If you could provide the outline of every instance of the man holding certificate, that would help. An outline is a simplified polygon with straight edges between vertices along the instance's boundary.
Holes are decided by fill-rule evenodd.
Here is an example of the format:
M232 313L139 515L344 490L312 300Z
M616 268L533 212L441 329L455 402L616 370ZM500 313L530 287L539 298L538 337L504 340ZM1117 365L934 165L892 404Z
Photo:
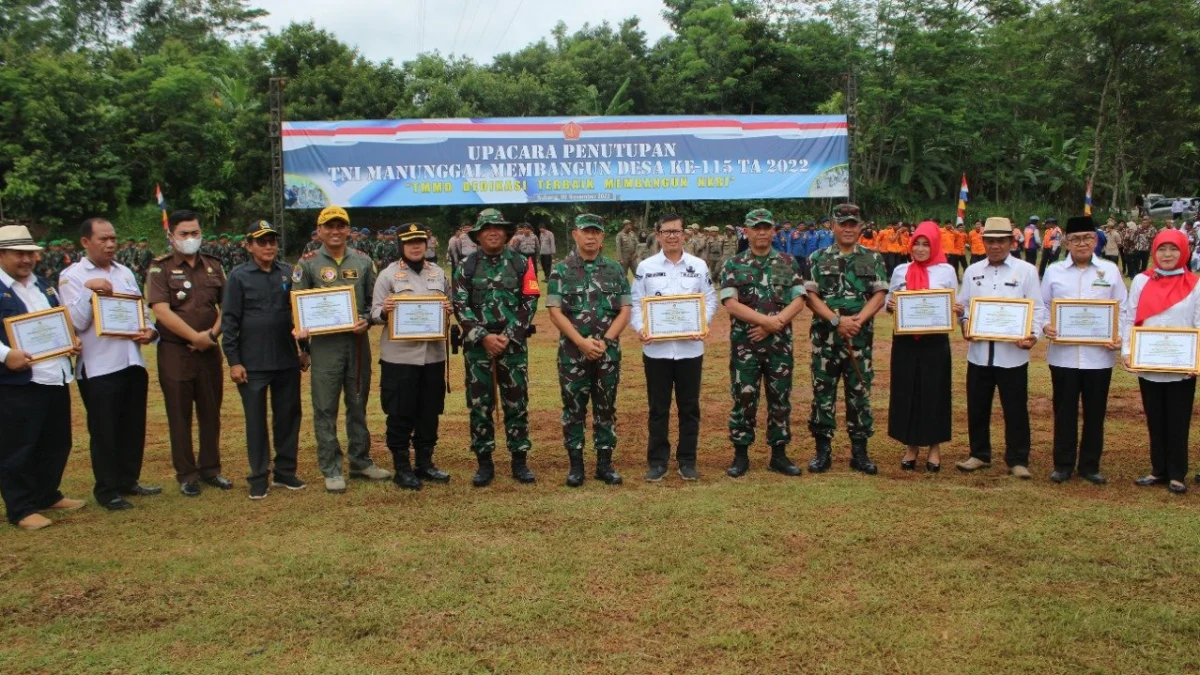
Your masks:
M717 309L717 296L704 261L683 251L683 220L678 214L666 213L656 222L657 242L662 249L639 264L631 287L632 303L631 325L638 333L643 345L643 363L647 382L649 435L647 453L649 469L644 478L651 482L661 481L666 474L670 453L668 437L669 407L674 393L679 420L676 456L679 473L684 480L699 480L695 465L699 433L700 409L699 399L706 329ZM675 303L668 300L675 296L689 296L688 300ZM651 305L643 301L665 299L661 304Z
M450 307L447 293L449 280L437 265L425 258L428 233L422 224L410 223L399 228L400 259L384 268L375 280L371 310L372 320L386 324L381 337L380 352L381 374L381 402L387 425L386 440L394 461L393 483L404 489L420 490L424 481L447 483L451 477L433 464L433 454L438 438L439 418L443 411L446 392L446 322ZM415 473L410 459L410 444L415 453Z
M100 505L111 511L127 510L134 505L124 497L161 494L161 487L139 485L145 446L148 376L140 347L153 341L158 335L148 324L150 317L133 270L115 261L117 238L113 224L101 218L90 218L82 224L79 236L87 257L65 269L60 276L59 293L83 346L77 374L80 392L86 410L92 468L95 480L94 495Z
M48 313L61 306L55 289L32 273L41 247L36 246L26 227L22 226L0 226L0 319L5 319L6 329L0 333L0 495L4 500L8 522L22 529L39 530L52 524L51 520L39 514L40 510L75 510L84 507L85 501L64 497L59 488L72 445L69 384L74 378L69 355L77 354L79 344L70 333L66 322ZM29 330L18 330L14 322L25 316L33 323L42 311L49 320L45 324L28 326ZM63 344L72 346L64 355L35 360L36 353L60 351ZM13 341L9 330L31 339Z
M959 315L964 338L968 340L967 395L970 457L955 464L960 471L969 472L991 467L992 449L990 435L992 401L998 388L1004 414L1006 447L1005 460L1011 475L1023 479L1031 478L1028 468L1031 435L1027 403L1029 350L1035 345L1047 318L1036 267L1018 258L1012 248L1015 241L1014 229L1008 217L990 217L982 230L986 259L970 265L964 273L955 311ZM978 302L973 311L972 300L977 298ZM1016 303L1005 299L1019 299Z
M1065 239L1068 255L1066 261L1049 263L1041 283L1043 300L1051 310L1050 322L1043 327L1043 334L1051 341L1047 353L1053 391L1054 429L1054 469L1050 478L1056 483L1066 482L1077 469L1082 478L1094 484L1107 483L1100 469L1108 395L1116 352L1122 346L1116 323L1127 299L1127 291L1116 265L1094 254L1096 242L1095 225L1090 215L1068 218ZM1082 398L1082 440L1079 435L1079 410Z

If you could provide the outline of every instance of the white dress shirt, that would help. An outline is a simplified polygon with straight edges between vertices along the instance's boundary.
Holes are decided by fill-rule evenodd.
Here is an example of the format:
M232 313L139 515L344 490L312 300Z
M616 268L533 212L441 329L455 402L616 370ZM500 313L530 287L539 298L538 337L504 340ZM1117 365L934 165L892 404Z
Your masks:
M1043 299L1036 266L1010 255L998 265L993 265L986 259L969 266L964 273L961 288L956 301L964 307L963 321L969 319L971 298L978 297L1017 298L1034 300L1033 336L1040 338L1048 316ZM968 362L980 366L994 366L1004 368L1016 368L1028 364L1031 351L1017 347L1015 343L980 340L972 340L968 349Z
M74 379L71 363L69 357L61 356L52 359L48 359L34 363L31 368L32 382L36 384L61 386L71 383ZM29 313L51 309L49 302L36 283L35 276L31 274L24 283L15 280L0 268L0 281L9 286L25 306ZM0 343L0 360L5 360L11 351L10 347Z
M1200 328L1200 283L1198 283L1189 295L1165 311L1144 320L1143 327ZM1130 339L1136 316L1141 294L1149 279L1145 274L1138 274L1133 280L1126 305L1121 317L1120 330L1123 342L1122 355L1129 356L1131 352ZM1177 373L1138 372L1138 377L1154 382L1171 382L1184 380L1187 376Z
M1043 300L1049 312L1054 299L1114 300L1118 302L1118 313L1124 312L1128 293L1116 264L1093 255L1091 262L1086 268L1078 268L1071 258L1048 265L1042 283ZM1115 363L1116 352L1101 346L1060 344L1052 341L1047 350L1047 361L1050 366L1080 369L1111 369Z
M948 289L957 290L958 280L955 268L947 263L941 263L927 268L929 279L929 289ZM895 268L892 275L887 300L891 300L894 292L907 290L906 276L910 263L903 263Z
M641 301L642 297L700 294L705 296L706 325L710 324L715 315L718 303L716 291L712 283L708 267L702 259L684 252L677 263L670 262L661 251L639 263L631 288L632 302L631 327L639 333L643 328ZM648 358L679 360L698 357L704 355L704 342L700 340L685 339L652 342L643 346L643 354Z
M83 345L81 356L82 364L81 376L91 378L118 372L132 366L146 367L141 351L141 346L127 338L97 336L93 328L92 291L84 286L85 282L92 279L103 279L109 281L115 294L143 296L132 270L114 261L106 269L98 267L86 257L79 262L72 264L60 274L59 283L60 301L68 308L75 330ZM144 308L147 326L151 326L153 322L148 306Z

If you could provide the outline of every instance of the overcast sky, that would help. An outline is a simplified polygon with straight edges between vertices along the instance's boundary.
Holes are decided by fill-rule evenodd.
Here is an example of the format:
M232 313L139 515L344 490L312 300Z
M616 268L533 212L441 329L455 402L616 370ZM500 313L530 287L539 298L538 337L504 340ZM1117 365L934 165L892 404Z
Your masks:
M607 21L615 28L625 18L637 15L650 45L669 32L669 27L660 15L664 8L658 0L334 0L253 0L248 4L270 11L265 23L273 32L293 22L315 21L316 26L332 32L343 42L357 46L366 57L376 61L390 58L399 64L423 51L463 54L483 63L490 62L496 54L510 52L550 35L552 29L561 19L572 33L587 23L594 25Z

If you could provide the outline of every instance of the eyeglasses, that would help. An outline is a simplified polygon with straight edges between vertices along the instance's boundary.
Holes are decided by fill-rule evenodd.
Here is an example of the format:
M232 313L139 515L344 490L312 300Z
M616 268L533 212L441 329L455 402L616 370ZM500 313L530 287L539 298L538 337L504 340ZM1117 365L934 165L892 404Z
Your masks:
M682 229L671 229L669 230L659 230L659 234L665 236L680 236L684 233Z
M1095 242L1097 238L1095 235L1081 235L1077 236L1065 237L1067 245L1075 245L1090 244Z

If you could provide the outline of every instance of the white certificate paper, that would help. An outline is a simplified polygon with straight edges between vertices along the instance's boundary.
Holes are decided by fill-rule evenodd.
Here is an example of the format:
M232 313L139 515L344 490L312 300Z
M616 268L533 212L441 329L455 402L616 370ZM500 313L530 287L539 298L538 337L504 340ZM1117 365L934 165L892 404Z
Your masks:
M12 317L6 321L10 336L10 346L28 352L35 362L58 356L70 351L73 346L72 334L68 316L65 310L41 312L32 315Z
M895 334L921 334L950 332L954 331L953 291L928 291L899 292L895 293L896 307L896 315Z
M296 309L298 327L311 333L329 332L351 329L356 322L356 317L353 294L344 292L332 292L312 294L297 294L294 298Z
M1071 342L1101 344L1113 343L1116 339L1115 328L1118 307L1116 301L1101 303L1075 303L1055 300L1053 304L1053 323L1057 333L1056 342Z
M1200 345L1200 331L1192 330L1157 330L1152 328L1134 327L1132 335L1130 366L1133 370L1159 372L1191 372L1197 370Z
M1019 341L1029 336L1032 313L1031 303L1022 303L991 301L981 298L972 300L972 311L970 323L970 333L973 338L997 341Z
M96 314L93 318L96 326L97 334L103 336L136 336L142 331L144 318L142 299L135 297L94 295L94 304L93 308Z
M415 300L402 300L398 298L391 316L391 329L390 338L398 340L441 340L445 334L445 311L441 299Z
M690 296L685 296L644 299L644 320L645 332L648 338L654 340L689 339L703 334L705 327L705 313L703 296Z

